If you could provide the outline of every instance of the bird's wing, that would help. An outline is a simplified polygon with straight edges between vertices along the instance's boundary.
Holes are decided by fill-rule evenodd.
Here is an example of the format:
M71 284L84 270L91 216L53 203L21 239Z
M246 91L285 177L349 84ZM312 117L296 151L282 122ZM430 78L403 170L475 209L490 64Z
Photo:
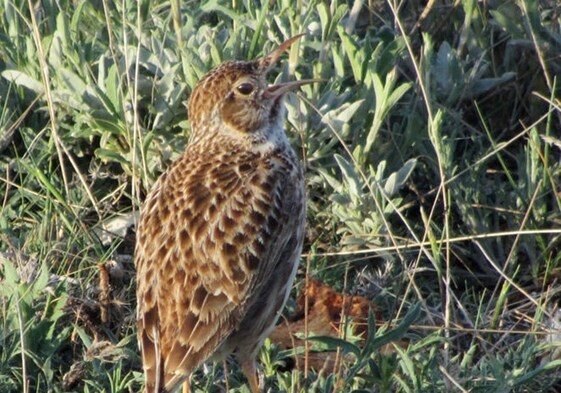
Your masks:
M283 233L292 230L289 206L297 201L302 205L301 171L294 165L287 173L287 162L269 159L255 163L255 156L234 161L225 157L222 161L211 165L193 160L187 163L178 161L161 181L153 194L147 200L140 222L137 244L137 286L139 334L148 387L149 379L154 386L164 386L168 389L182 382L189 373L212 354L236 327L247 309L246 301L264 278L271 273L289 238L283 241ZM190 172L185 175L185 165L190 165ZM183 167L182 171L173 169Z

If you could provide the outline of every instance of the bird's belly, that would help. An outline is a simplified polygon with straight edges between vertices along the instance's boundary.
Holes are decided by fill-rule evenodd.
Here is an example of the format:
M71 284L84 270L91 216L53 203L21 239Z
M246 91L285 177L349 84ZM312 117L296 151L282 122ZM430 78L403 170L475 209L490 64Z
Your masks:
M262 284L260 292L253 298L255 299L237 328L222 344L213 359L214 360L223 359L231 354L235 354L238 359L250 358L256 355L265 340L270 334L274 328L290 292L295 276L297 268L299 255L299 249L297 254L291 260L280 262L288 265L270 275L267 281Z

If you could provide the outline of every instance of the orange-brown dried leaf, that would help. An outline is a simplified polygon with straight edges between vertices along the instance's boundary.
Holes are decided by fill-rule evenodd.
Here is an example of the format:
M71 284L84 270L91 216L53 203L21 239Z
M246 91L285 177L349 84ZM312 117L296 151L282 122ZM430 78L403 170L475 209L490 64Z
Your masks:
M381 319L375 304L367 298L359 296L344 295L318 280L309 280L306 287L302 290L297 300L297 308L293 315L282 321L271 335L270 340L284 349L304 347L304 340L300 338L306 333L306 323L308 334L315 336L322 336L341 337L341 322L346 323L345 319L350 317L350 323L354 334L362 337L360 344L366 340L368 332L367 323L370 312L374 312L378 324ZM311 351L306 354L298 355L294 361L297 368L303 370L307 360L308 367L318 370L323 369L332 370L337 360L336 352L315 352ZM388 344L381 349L381 353L392 353L394 344ZM398 342L398 346L406 346L405 342ZM308 305L306 318L306 301Z
M363 334L366 339L367 329L367 322L370 311L377 313L377 308L375 304L365 297L346 295L339 293L329 286L317 280L311 279L305 289L300 295L297 301L298 308L301 312L305 311L307 301L308 305L309 314L326 313L333 328L333 333L340 334L340 327L343 317L351 317L353 325L355 329L355 334L359 335Z

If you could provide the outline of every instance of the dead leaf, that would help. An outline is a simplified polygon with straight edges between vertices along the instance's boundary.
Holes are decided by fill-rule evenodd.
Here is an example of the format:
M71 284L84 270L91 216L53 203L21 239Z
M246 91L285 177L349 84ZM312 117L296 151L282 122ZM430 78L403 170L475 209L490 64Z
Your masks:
M375 304L366 297L346 295L339 293L329 286L317 280L311 279L303 290L297 300L297 309L293 314L279 324L270 336L270 340L284 350L292 348L304 347L305 341L301 338L306 335L306 321L308 336L326 336L342 338L343 333L341 329L348 321L352 330L353 336L360 336L361 340L357 345L362 345L368 336L368 313L373 312L378 323L382 320ZM337 360L336 352L320 352L308 351L308 367L318 370L334 367ZM296 356L296 367L300 369L304 368L306 354ZM380 350L384 352L392 352L394 345L390 344ZM308 306L306 315L306 301Z

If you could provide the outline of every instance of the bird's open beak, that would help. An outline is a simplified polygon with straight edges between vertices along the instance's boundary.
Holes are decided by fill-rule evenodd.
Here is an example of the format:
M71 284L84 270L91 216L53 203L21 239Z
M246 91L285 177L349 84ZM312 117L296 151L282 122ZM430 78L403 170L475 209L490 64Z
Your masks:
M277 98L282 96L288 92L296 89L302 85L307 84L321 82L325 81L318 79L309 79L307 80L302 80L287 82L269 86L265 91L263 96L268 99L272 99Z
M307 84L321 82L325 81L317 79L309 79L307 80L302 80L283 83L269 86L264 93L264 98L274 99L282 96L288 92L296 89L302 85ZM283 52L290 48L292 44L306 34L301 33L286 40L266 56L260 60L261 66L265 69L264 73L266 74L272 69Z

